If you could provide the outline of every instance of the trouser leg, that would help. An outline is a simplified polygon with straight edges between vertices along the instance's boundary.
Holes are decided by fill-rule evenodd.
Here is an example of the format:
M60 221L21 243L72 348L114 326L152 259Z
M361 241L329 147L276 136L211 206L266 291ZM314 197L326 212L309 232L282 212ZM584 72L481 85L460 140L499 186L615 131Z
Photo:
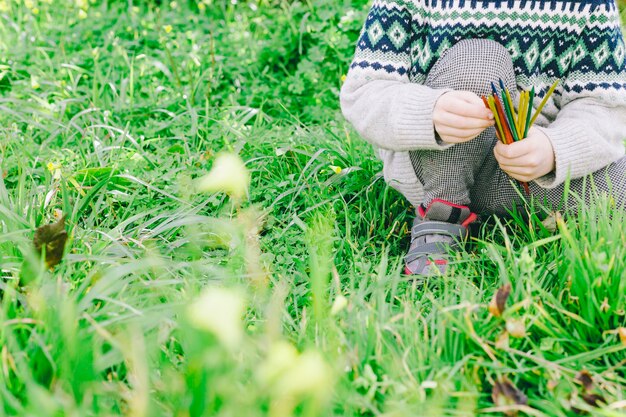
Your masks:
M518 182L501 170L494 156L493 149L496 143L495 131L493 127L486 130L474 140L456 145L444 150L411 151L410 156L417 176L424 188L424 206L428 206L433 199L442 199L456 204L467 205L475 213L506 215L509 211L522 206L529 197L525 195ZM455 90L471 91L479 95L491 95L490 82L502 79L513 96L518 97L512 61L507 50L497 42L481 39L463 40L445 52L434 65L427 78L426 85L435 88L451 88ZM589 176L572 180L566 194L564 184L551 189L544 189L533 182L529 183L532 198L537 205L547 210L560 210L573 213L580 202L589 203L597 194L608 193L614 200L617 207L626 208L626 156Z
M442 199L456 204L467 205L471 203L471 192L481 171L492 170L496 167L485 167L485 163L491 154L496 141L494 128L488 128L476 138L468 142L457 144L445 150L422 150L410 152L410 156L418 178L424 189L424 205L428 206L433 199ZM507 50L497 42L483 39L469 39L460 42L442 54L431 70L425 82L427 86L434 88L451 88L455 90L471 91L481 96L491 94L490 82L502 79L511 92L517 92L512 60Z
M570 214L575 214L580 204L589 204L597 197L603 195L611 196L617 209L626 209L626 156L617 161L585 177L575 179L551 189L542 188L534 182L529 183L531 194L535 209L540 209L546 212L560 211ZM469 206L476 212L505 215L510 211L521 206L524 199L530 200L528 196L521 197L519 189L514 180L512 179L498 167L490 176L485 176L486 181L477 185L472 191L473 203ZM494 158L490 166L497 163Z

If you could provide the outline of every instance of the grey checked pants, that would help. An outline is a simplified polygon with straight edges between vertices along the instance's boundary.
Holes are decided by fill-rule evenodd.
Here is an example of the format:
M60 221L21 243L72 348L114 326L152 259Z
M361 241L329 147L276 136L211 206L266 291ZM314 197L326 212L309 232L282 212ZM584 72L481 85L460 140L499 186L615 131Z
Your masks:
M474 213L507 215L508 211L523 205L524 193L517 182L500 169L493 152L496 143L495 130L492 126L469 142L458 144L444 150L423 150L410 152L410 157L417 176L424 189L424 206L428 206L433 199L441 199L457 204L467 205ZM460 42L445 52L434 65L424 84L434 88L451 88L455 90L471 91L481 96L491 94L490 83L502 79L509 90L516 96L517 90L512 60L507 50L497 42L483 39L469 39ZM610 192L617 205L623 207L626 202L626 157L585 178L575 179L570 182L569 190L587 202L597 193ZM549 210L573 210L577 204L576 199L571 198L564 202L564 185L549 189L540 188L535 182L529 182L530 190L535 202Z

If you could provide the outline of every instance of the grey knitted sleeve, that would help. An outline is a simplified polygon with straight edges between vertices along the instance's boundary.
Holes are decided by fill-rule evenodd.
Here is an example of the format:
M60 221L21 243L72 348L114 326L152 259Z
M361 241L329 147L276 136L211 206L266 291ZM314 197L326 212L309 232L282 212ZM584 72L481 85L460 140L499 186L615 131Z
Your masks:
M364 139L380 148L396 151L407 151L423 149L444 149L449 146L442 145L436 140L432 116L435 104L440 95L449 90L441 89L433 89L422 85L396 80L375 80L364 82L349 74L342 88L340 97L342 110L345 117L355 128Z
M626 104L611 104L606 101L592 98L581 98L572 101L562 108L554 122L544 128L539 127L546 135L553 145L555 156L555 170L546 176L539 178L535 182L543 188L553 188L563 183L568 177L572 179L580 178L598 170L621 158L624 154L624 146L623 142L626 137Z
M406 151L422 149L444 149L436 140L432 118L433 109L439 96L449 90L435 90L416 83L411 83L409 76L412 68L411 51L411 41L414 35L412 8L412 2L404 0L375 0L368 15L356 47L355 56L340 93L341 108L345 117L356 129L363 138L378 147L393 151Z
M548 137L553 145L555 156L555 172L536 180L537 184L545 188L553 188L563 183L568 176L573 179L580 178L596 171L621 158L624 154L624 146L623 142L626 137L626 62L624 58L625 45L621 30L618 9L614 7L607 11L605 8L596 8L588 18L579 47L582 53L575 57L572 52L568 74L559 89L559 107L554 119L543 131ZM592 43L598 45L597 49L586 49Z

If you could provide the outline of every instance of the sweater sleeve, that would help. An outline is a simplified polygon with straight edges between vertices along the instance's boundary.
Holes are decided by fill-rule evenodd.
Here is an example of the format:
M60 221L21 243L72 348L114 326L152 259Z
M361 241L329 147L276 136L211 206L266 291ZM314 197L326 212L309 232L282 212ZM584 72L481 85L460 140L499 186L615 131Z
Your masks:
M396 151L407 151L421 149L443 149L451 145L443 145L436 138L433 124L432 115L435 104L440 95L449 90L438 90L410 82L409 75L411 68L411 42L415 35L412 20L413 6L405 0L375 0L369 13L359 39L354 58L340 93L341 108L344 115L364 139L380 148Z
M602 6L598 6L590 15L586 26L578 43L572 47L562 59L569 60L569 71L560 89L561 95L561 107L554 121L542 129L553 145L555 156L555 171L535 181L544 188L553 188L563 183L568 177L572 179L583 177L596 171L621 158L624 154L624 140L626 136L626 75L624 39L621 32L619 14L614 2L610 0Z

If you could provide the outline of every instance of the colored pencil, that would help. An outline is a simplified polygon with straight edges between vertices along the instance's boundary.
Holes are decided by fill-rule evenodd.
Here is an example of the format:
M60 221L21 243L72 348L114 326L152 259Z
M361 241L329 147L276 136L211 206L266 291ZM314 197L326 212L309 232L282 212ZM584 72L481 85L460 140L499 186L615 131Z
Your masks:
M514 142L513 133L509 117L509 113L507 110L507 106L506 99L503 93L498 94L498 91L493 83L491 83L491 91L493 91L493 97L500 114L500 123L502 123L502 127L504 130L505 136L507 140L505 143L508 144Z
M529 94L528 100L527 113L526 120L525 124L524 137L526 137L530 128L532 113L534 99L535 93L534 87L533 86Z
M505 111L499 98L496 94L493 98L498 112L498 116L502 125L506 141L505 143L508 144L513 143L513 138L510 132Z
M505 112L506 115L505 120L511 133L514 142L520 140L518 139L515 127L515 120L512 114L510 107L508 103L508 99L504 96L501 101L502 101Z
M498 140L503 141L505 137L503 128L499 117L497 117L497 111L495 103L495 102L492 96L487 99L488 103L488 106L491 110L494 115L494 118L496 123L497 131L499 134Z
M523 139L525 136L525 123L526 119L525 115L527 108L527 92L523 91L520 94L520 98L518 108L518 115L517 122L518 136Z
M535 112L530 122L531 126L535 121L541 112L541 111L556 88L558 84L559 80L556 80L552 85L544 97L542 101Z
M496 136L498 140L505 144L509 144L526 138L530 128L536 120L541 111L556 88L558 84L558 80L553 83L546 93L540 104L533 113L533 107L535 95L535 90L534 86L530 91L521 91L519 94L517 112L515 108L510 91L505 86L503 80L500 79L498 83L501 88L499 93L494 82L491 83L492 94L482 98L484 104L486 108L490 109L494 116ZM527 195L530 195L530 190L528 184L520 181Z
M513 102L509 91L504 85L504 83L501 78L499 81L502 90L502 94L503 98L506 97L506 103L507 103L511 113L513 121L517 120Z

